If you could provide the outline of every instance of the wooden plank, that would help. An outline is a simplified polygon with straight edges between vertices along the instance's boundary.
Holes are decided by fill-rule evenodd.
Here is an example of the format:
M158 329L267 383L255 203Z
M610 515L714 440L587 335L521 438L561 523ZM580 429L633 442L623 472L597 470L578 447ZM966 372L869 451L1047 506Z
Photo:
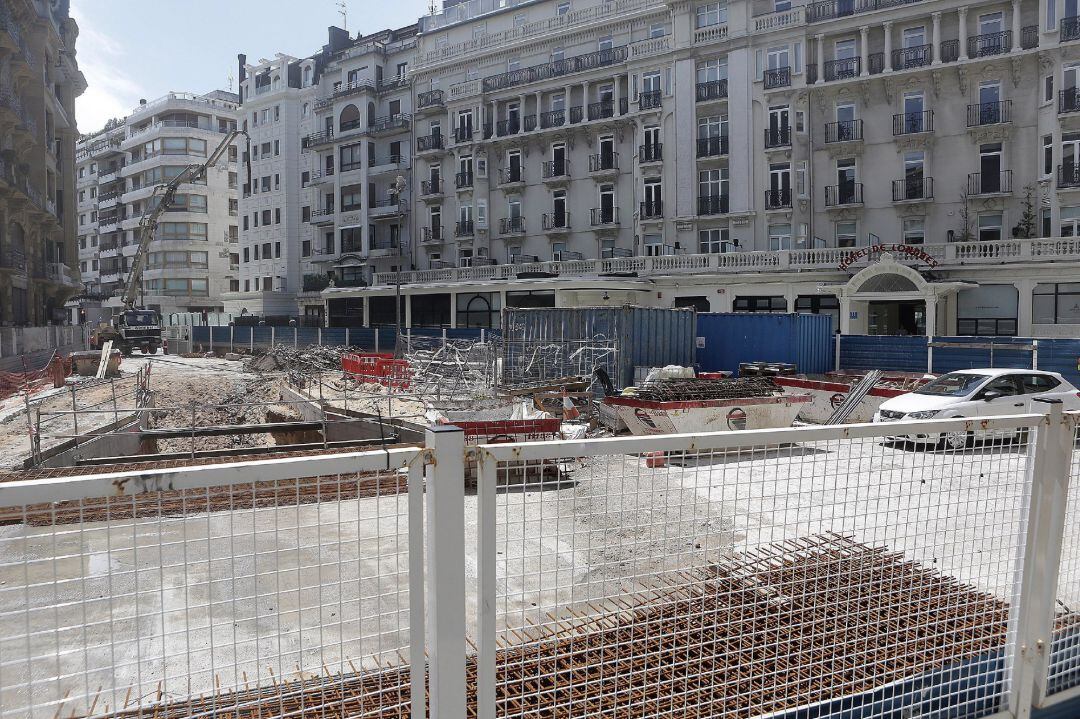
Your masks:
M107 340L103 346L96 375L96 379L105 379L113 345L113 340Z

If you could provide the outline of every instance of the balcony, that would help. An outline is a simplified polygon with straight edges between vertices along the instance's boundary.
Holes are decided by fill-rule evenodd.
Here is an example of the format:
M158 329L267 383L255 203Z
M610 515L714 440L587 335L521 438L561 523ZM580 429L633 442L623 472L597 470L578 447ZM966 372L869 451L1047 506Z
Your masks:
M441 108L445 106L444 94L442 90L437 89L417 94L417 109L422 111Z
M1058 114L1066 114L1080 111L1080 89L1076 88L1069 88L1059 91Z
M591 175L596 176L605 176L619 173L619 154L616 152L603 152L596 154L590 155L589 162L589 170Z
M927 177L911 177L892 181L892 196L893 202L919 202L933 199L933 178Z
M503 218L500 221L500 234L505 235L525 234L525 218L521 216L517 217Z
M332 129L326 130L310 134L302 138L302 151L316 146L330 143L334 141L334 133Z
M933 132L933 110L923 110L925 111L893 114L893 135L898 136Z
M475 228L474 223L471 219L467 221L458 221L455 226L455 237L472 237L475 233Z
M791 147L791 135L790 126L782 126L784 127L766 128L764 131L764 145L766 150L778 148Z
M863 187L862 183L849 182L825 187L825 207L838 207L856 205L861 205L863 202Z
M421 182L421 191L420 193L422 198L441 198L443 194L443 191L441 179L436 178L427 180Z
M560 109L547 112L541 114L539 120L541 129L546 129L554 127L558 127L564 125L566 121L566 113L565 109Z
M790 188L773 189L766 190L765 195L765 210L778 210L791 209L792 205L792 193Z
M1031 26L1024 26L1021 30L1021 49L1026 50L1037 48L1039 45L1039 28L1036 24Z
M546 213L542 215L542 228L545 233L549 234L566 234L571 228L570 213L563 211L561 212Z
M455 177L455 185L458 190L468 189L473 187L474 177L472 172L458 172Z
M440 132L426 136L417 137L417 153L423 153L439 151L444 150L444 139Z
M574 124L579 123L583 121L585 108L582 106L571 106L569 114L569 123Z
M649 220L662 219L664 215L663 208L663 204L661 200L648 201L641 202L639 206L639 219L644 221Z
M496 123L496 136L501 137L517 134L520 132L520 123L518 118L510 118Z
M499 185L504 187L509 186L516 186L524 183L524 175L523 168L520 166L506 168L500 171L498 178Z
M967 124L970 128L1011 122L1011 100L971 104L967 105Z
M1065 42L1074 41L1080 39L1080 17L1075 16L1062 18L1059 24L1059 38L1060 42Z
M997 172L984 172L972 173L968 175L967 189L968 195L973 196L1012 194L1012 170L1005 170Z
M362 128L364 122L359 118L356 119L345 121L339 123L339 133L345 133Z
M369 130L372 135L381 135L392 134L409 129L411 122L411 115L404 113L399 113L394 115L379 117L374 120L371 124Z
M618 207L602 207L590 209L591 225L594 228L617 227L619 224L619 211Z
M712 195L699 195L697 203L697 214L700 216L709 216L725 214L729 211L729 196L726 194L716 194Z
M402 215L404 211L404 204L396 194L392 194L376 200L369 208L369 216L373 219L383 219L395 217Z
M522 127L524 132L530 132L535 130L537 126L537 117L535 113L530 115L527 115L522 118Z
M570 177L570 164L568 160L559 160L545 161L542 166L542 171L543 181L548 184L561 184L567 182Z
M590 121L610 118L615 116L615 107L613 99L589 104L587 116Z
M863 122L860 118L855 120L839 121L826 123L825 128L825 144L837 143L863 141Z
M0 271L6 271L21 275L25 275L27 271L27 259L24 253L16 250L4 250L0 255Z
M490 122L483 124L483 139L487 140L494 136L494 124Z
M728 98L728 81L726 79L712 81L700 82L696 84L696 102L705 102L724 99Z
M639 146L639 164L645 164L662 162L663 158L663 143L653 143Z
M827 81L833 81L851 79L859 76L861 71L861 58L857 57L826 61L824 64L824 79Z
M424 244L435 244L442 243L444 240L443 230L441 225L435 225L421 228L421 242Z
M990 33L973 36L968 39L968 54L970 58L975 58L999 55L1010 52L1012 45L1012 30L1005 30L998 32Z
M727 156L729 152L728 141L728 136L711 136L713 137L697 138L696 155L697 158L706 158Z
M455 128L454 133L455 142L459 143L470 142L473 137L473 128L470 124L465 126L459 126Z
M638 102L640 111L659 109L662 107L662 94L660 90L654 91L644 91L639 94Z
M610 48L550 62L484 78L482 82L482 90L486 93L502 90L517 86L599 68L617 65L625 62L628 56L628 48L624 47Z
M325 224L333 221L333 218L336 213L334 206L330 206L325 208L314 208L311 212L309 222L312 224Z
M1057 177L1057 185L1059 189L1065 189L1080 188L1080 165L1076 164L1067 164L1058 166Z
M958 39L942 40L939 46L939 54L941 62L946 63L950 63L958 61L960 48Z
M902 70L913 69L930 65L932 61L933 50L932 45L926 44L893 50L891 59L893 70Z
M783 68L769 69L765 70L763 74L763 79L764 89L769 90L784 87L789 87L791 84L791 67L781 67Z

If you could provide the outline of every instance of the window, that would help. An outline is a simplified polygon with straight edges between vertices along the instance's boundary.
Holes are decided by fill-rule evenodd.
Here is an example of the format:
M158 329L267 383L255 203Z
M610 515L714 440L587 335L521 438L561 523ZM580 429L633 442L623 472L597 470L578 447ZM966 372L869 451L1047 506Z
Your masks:
M1050 31L1057 29L1056 11L1057 9L1057 0L1044 0L1046 21L1045 30Z
M347 186L342 188L341 193L341 207L342 211L346 211L357 210L361 208L362 198L362 186L358 184Z
M1018 292L1014 285L983 285L958 291L956 299L957 333L961 335L1002 336L1015 336L1017 332Z
M857 243L857 224L853 221L841 221L835 223L836 247L855 247Z
M776 313L787 313L787 299L783 296L737 296L734 301L732 309L736 312L753 312Z
M565 15L570 11L571 7L571 3L567 0L563 0L557 4L556 11L556 15L560 16Z
M786 250L791 249L791 224L778 224L768 226L770 250Z
M904 244L909 245L920 245L924 243L924 217L910 217L903 219L902 225L902 229Z
M611 35L602 37L598 39L598 50L602 51L609 50L613 48L613 39Z
M727 65L726 58L710 58L700 61L697 65L696 71L698 84L727 79Z
M340 170L343 172L355 169L359 169L362 165L362 143L357 143L345 146L340 149Z
M246 214L242 219L242 229L246 231L249 229L249 218Z
M662 23L654 23L650 25L649 38L658 38L663 37L667 34L666 26Z
M723 253L728 251L729 239L729 232L728 228L713 228L709 229L704 229L699 231L699 252L704 254Z
M1047 75L1044 79L1044 96L1043 98L1046 103L1052 102L1054 91L1054 79L1053 75Z
M270 209L264 209L262 212L262 216L261 220L263 225L266 226L270 225L272 221L272 213Z
M479 293L475 294L459 293L457 297L456 313L457 317L456 326L460 328L495 328L499 328L500 293Z
M834 295L801 295L796 298L795 307L795 312L799 313L820 314L828 315L833 318L832 327L834 332L839 331L839 299Z
M978 222L978 239L981 241L996 241L1002 239L1002 213L986 213L979 215Z
M302 256L307 257L311 256L311 240L302 240ZM246 248L245 251L246 254Z
M274 224L281 224L281 208L274 208Z
M1042 139L1042 150L1043 154L1042 173L1045 177L1053 174L1053 169L1054 165L1053 158L1053 135L1045 135Z
M696 7L696 28L702 28L726 23L727 19L727 6L726 2L710 2Z
M1032 322L1038 324L1080 324L1080 283L1053 283L1049 284L1037 284L1033 291L1032 304Z
M247 264L250 260L250 248L244 247L242 251L243 258L243 262Z

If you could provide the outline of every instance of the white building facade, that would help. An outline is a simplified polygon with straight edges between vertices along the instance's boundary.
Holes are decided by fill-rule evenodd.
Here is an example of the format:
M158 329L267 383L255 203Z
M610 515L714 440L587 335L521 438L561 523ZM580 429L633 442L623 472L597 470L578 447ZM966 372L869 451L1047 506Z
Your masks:
M412 249L401 273L374 266L368 287L329 287L322 292L329 324L390 324L397 305L410 326L496 326L501 307L616 304L689 305L712 311L797 311L829 313L844 333L1080 335L1080 243L1073 238L1080 211L1080 18L1064 0L968 3L928 1L904 4L865 0L714 2L543 0L504 3L470 0L421 20L411 73L414 142L410 191Z
M140 218L157 200L154 190L190 166L202 164L236 125L238 96L230 92L216 91L202 95L174 92L151 102L143 102L130 115L79 141L76 155L79 264L85 292L69 305L75 321L95 321L120 305L138 247ZM181 185L170 208L162 215L145 260L137 301L164 314L222 311L224 295L237 288L239 230L237 196L239 179L236 146L232 146L200 183Z
M274 60L242 65L243 120L252 137L253 186L242 194L240 205L241 227L240 292L229 297L227 311L275 317L301 318L306 324L323 324L325 306L321 293L324 288L370 286L375 274L411 269L411 230L412 93L408 67L416 48L416 26L352 38L342 29L330 27L328 43L317 55L303 59L280 55Z

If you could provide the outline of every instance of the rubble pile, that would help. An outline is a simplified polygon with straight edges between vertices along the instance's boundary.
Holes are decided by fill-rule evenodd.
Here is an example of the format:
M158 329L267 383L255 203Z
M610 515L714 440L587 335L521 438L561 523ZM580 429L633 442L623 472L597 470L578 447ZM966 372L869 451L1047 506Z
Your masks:
M247 370L258 373L271 373L284 372L294 381L306 376L310 376L326 371L341 370L341 355L355 350L342 346L320 345L310 345L296 348L285 345L277 345L268 351L249 360L246 366Z
M268 404L280 400L280 391L274 382L255 377L235 380L224 384L209 384L202 380L176 382L160 386L155 390L155 405L165 409L153 412L150 422L151 428L182 427L199 427L229 425L260 424L265 422ZM236 434L210 437L199 437L194 440L194 450L205 450L268 446L270 442L267 435ZM158 439L158 452L165 453L191 451L193 439L187 438Z

